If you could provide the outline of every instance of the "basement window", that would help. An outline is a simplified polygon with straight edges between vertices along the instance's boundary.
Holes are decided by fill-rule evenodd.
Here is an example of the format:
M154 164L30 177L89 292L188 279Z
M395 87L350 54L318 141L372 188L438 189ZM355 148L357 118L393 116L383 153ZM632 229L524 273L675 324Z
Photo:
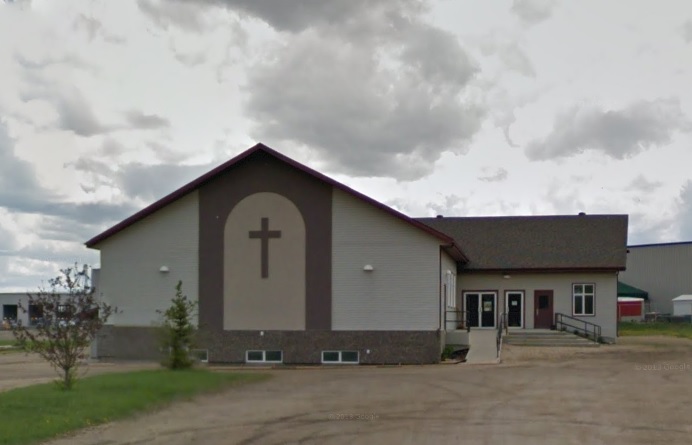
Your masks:
M194 360L198 361L201 363L208 363L208 350L204 349L195 349L191 350L191 356L192 356Z
M246 352L246 363L283 363L283 355L282 351L272 350L250 350Z
M322 364L359 364L359 351L322 351Z

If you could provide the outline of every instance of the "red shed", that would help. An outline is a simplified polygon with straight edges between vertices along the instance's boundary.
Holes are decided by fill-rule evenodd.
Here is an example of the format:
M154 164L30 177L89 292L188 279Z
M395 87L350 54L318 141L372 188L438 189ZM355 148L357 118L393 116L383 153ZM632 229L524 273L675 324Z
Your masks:
M644 299L635 297L618 297L618 321L642 321L644 318Z

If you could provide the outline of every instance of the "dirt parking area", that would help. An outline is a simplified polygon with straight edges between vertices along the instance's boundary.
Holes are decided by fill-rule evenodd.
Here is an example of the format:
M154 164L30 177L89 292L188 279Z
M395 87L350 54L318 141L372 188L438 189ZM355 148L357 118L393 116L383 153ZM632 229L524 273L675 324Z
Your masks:
M692 425L689 414L689 403L692 392L692 341L669 338L625 338L618 345L595 348L558 349L506 347L501 365L441 365L433 366L328 368L270 371L274 377L267 382L234 388L226 392L173 405L154 413L84 431L74 436L51 442L52 445L123 444L367 444L442 444L446 443L493 444L692 444Z
M34 354L28 354L21 352L6 352L0 351L0 392L14 388L53 381L58 377L55 371L44 361ZM92 363L87 367L82 368L79 375L93 375L111 372L124 372L132 370L156 368L159 366L153 363L141 363L133 362L131 363Z
M35 354L28 354L16 351L9 351L0 347L0 392L13 388L48 382L56 379L57 375L54 370ZM158 368L158 364L137 362L121 363L90 362L88 366L82 368L81 375L93 375L110 372L124 372L132 370ZM9 341L14 339L11 331L0 331L0 340Z

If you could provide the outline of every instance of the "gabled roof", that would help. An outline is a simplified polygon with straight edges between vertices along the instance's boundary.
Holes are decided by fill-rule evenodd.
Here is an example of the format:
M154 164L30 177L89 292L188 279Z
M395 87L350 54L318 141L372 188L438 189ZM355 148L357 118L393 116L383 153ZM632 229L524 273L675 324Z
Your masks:
M261 152L268 154L282 162L355 197L427 233L440 240L446 251L456 260L462 262L468 261L466 257L455 242L453 238L431 227L413 219L365 195L274 150L263 144L259 143L173 192L89 240L85 243L87 247L92 247L161 209L230 170L239 163L256 153Z
M640 298L648 300L648 292L627 284L618 280L617 285L617 293L618 297L633 297Z
M542 270L561 271L592 270L624 270L626 266L626 252L628 215L579 215L572 216L468 217L453 217L421 218L417 220L453 237L458 245L464 245L464 251L469 259L466 270L505 271L515 270L536 271Z
M680 295L680 296L673 298L672 301L692 301L692 295Z

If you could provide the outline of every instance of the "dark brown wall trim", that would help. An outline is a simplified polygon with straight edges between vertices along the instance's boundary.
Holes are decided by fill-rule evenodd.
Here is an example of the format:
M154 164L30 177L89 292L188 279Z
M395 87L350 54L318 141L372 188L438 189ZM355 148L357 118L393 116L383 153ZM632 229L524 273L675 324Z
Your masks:
M199 253L199 321L201 327L214 331L223 331L224 226L228 216L237 203L248 196L261 192L276 193L292 201L301 213L306 226L306 330L331 330L331 314L332 202L332 186L289 165L262 151L258 151L239 162L232 168L199 187L199 222L200 226Z

